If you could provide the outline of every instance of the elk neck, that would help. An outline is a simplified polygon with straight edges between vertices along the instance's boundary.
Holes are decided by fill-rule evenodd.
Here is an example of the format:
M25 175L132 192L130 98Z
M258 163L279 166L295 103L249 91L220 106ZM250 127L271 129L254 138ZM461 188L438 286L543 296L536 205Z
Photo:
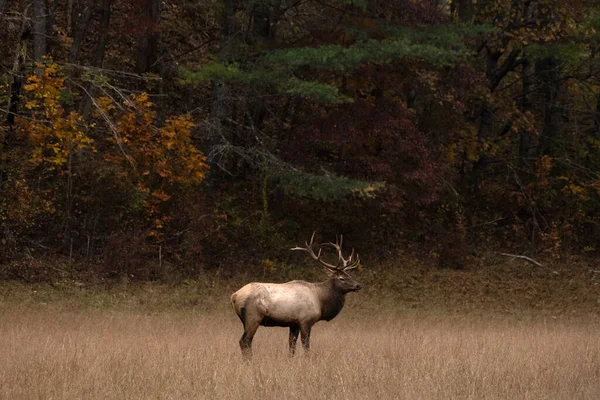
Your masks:
M345 293L338 287L336 285L334 279L329 279L326 281L316 284L318 296L321 304L321 319L324 320L329 321L335 317L340 312L344 305L345 301Z

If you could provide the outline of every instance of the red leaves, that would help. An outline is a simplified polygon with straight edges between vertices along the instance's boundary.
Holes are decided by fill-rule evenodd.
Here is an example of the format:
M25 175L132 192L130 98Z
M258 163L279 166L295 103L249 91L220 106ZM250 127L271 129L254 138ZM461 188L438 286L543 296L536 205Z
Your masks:
M359 100L350 105L341 106L326 116L314 122L300 139L308 142L303 146L305 154L295 154L301 159L308 160L311 167L316 163L326 163L338 173L352 178L373 181L384 181L397 187L403 195L417 202L428 203L435 200L439 168L428 148L428 136L418 130L413 121L413 114L398 100L382 98L375 101ZM299 147L295 146L288 151L297 151Z

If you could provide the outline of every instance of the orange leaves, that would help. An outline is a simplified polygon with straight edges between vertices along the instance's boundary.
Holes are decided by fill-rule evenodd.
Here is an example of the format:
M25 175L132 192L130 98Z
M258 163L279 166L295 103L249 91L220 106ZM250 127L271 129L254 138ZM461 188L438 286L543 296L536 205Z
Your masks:
M30 189L26 182L14 181L10 187L24 199L17 201L8 195L0 198L0 220L5 217L24 225L43 213L50 215L53 209L61 210L65 207L56 205L65 199L73 211L70 216L76 215L76 207L85 207L96 200L88 197L84 201L78 201L88 195L82 188L89 182L102 182L108 192L123 205L123 212L144 220L155 239L160 239L163 230L170 220L169 215L171 205L184 191L202 182L208 170L204 154L194 145L191 134L194 124L190 116L170 116L163 122L157 120L157 113L148 93L133 95L122 104L118 104L108 96L94 99L94 123L85 120L78 112L70 110L65 102L65 79L56 63L39 64L37 75L30 77L25 85L24 106L29 111L28 118L18 118L18 134L25 144L20 160L28 160L21 174L36 180L41 173L46 181L43 188ZM14 207L5 204L6 200L15 203Z
M169 150L175 150L184 151L185 147L189 145L191 141L190 136L190 131L193 125L189 116L185 115L171 118L166 121L165 125L161 130L161 135L164 143Z
M67 114L60 100L64 87L64 78L60 76L57 64L51 63L46 65L40 64L41 72L39 76L31 76L23 87L29 94L29 99L24 106L32 112L30 121L20 121L20 133L32 146L29 161L35 166L47 163L50 170L66 164L71 154L84 149L93 149L93 140L87 136L88 127L78 113L72 111Z
M569 194L579 198L582 199L586 199L587 197L586 195L586 191L583 187L573 183L569 183L569 184L563 187L562 191Z
M153 130L152 125L157 114L151 109L152 103L148 101L148 96L145 92L139 95L133 95L130 100L126 103L127 111L122 115L117 123L117 127L118 135L116 139L120 144L125 143L133 143L141 145L152 140Z
M96 103L99 109L106 113L109 113L113 111L116 107L113 102L112 99L106 96L103 96L96 99Z
M60 95L64 88L64 78L58 75L58 65L54 63L44 64L39 63L35 66L42 68L40 76L34 75L28 78L27 83L24 87L26 91L31 92L34 96L35 100L26 104L26 107L30 109L38 107L45 106L45 111L56 111L61 108L59 103Z
M146 92L132 97L126 105L127 111L121 115L116 125L118 135L110 140L123 146L124 152L131 157L140 173L141 180L158 181L164 184L195 185L203 180L208 168L203 154L193 144L191 138L191 130L194 125L189 115L171 117L167 119L164 126L160 128L155 127L155 120L156 114ZM122 162L128 161L121 157L111 157L112 161L118 160ZM104 99L100 104L107 104Z
M169 200L171 196L170 196L160 189L152 192L152 196L156 198L161 201L165 201Z
M118 115L116 106L107 98L99 98L97 103L105 113L116 119L115 132L107 141L117 145L114 152L103 159L107 162L120 167L122 175L136 184L136 191L141 197L141 203L153 226L152 236L159 238L158 230L163 228L168 219L161 213L162 205L172 199L181 187L187 187L199 184L204 178L208 169L205 156L192 142L191 133L194 123L189 115L173 116L167 119L162 127L157 128L156 113L147 93L132 96L126 103L124 110Z
M553 159L545 154L537 160L536 165L537 184L540 188L544 188L548 187L549 183L550 172L551 172L553 165Z
M171 182L175 182L183 185L200 183L204 178L208 168L205 156L192 144L190 135L193 124L189 116L177 116L166 121L165 125L160 131L162 142L167 150L163 155L166 159L171 159L174 167L177 173L170 177Z

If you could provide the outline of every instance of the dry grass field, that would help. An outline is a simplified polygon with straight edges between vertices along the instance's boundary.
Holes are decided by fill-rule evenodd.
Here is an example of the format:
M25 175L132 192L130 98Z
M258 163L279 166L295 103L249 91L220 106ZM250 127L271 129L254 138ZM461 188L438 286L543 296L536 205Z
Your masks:
M293 268L277 272L282 276L262 276L261 270L224 277L218 272L170 285L157 283L89 283L66 280L35 284L0 282L0 399L9 399L455 399L600 399L600 276L597 264L582 262L536 268L524 263L509 263L493 259L470 271L450 271L402 262L386 269L365 269L355 274L366 288L349 296L342 314L329 323L320 322L313 329L311 354L306 357L299 346L296 358L287 357L287 329L260 327L254 342L254 361L243 363L238 345L243 328L229 305L228 296L245 282L260 278L278 281L323 278L315 268Z
M241 333L241 325L233 313L219 312L213 316L181 311L153 314L130 311L79 311L50 306L38 307L0 304L0 399L366 399L600 399L600 323L587 321L567 322L553 319L532 321L471 316L414 316L398 317L372 316L355 318L347 312L330 323L321 322L314 327L311 354L305 356L301 349L294 359L287 358L287 330L280 328L260 328L254 343L254 361L242 363L237 342Z

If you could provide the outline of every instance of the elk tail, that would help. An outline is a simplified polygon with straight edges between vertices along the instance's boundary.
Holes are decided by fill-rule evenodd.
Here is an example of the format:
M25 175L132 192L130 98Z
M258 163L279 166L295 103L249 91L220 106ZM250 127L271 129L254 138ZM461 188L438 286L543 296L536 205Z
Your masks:
M237 292L231 295L230 300L231 304L235 311L235 301L237 297Z

